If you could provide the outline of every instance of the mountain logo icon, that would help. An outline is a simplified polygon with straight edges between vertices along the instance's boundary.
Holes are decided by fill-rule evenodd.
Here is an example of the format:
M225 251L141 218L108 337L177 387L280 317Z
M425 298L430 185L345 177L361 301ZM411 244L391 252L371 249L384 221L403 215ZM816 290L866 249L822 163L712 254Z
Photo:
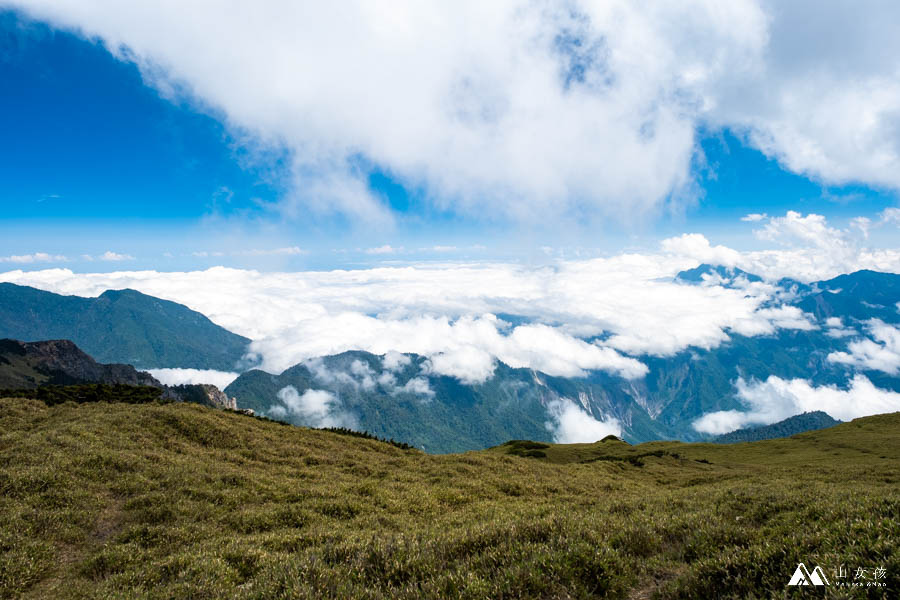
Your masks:
M803 563L799 563L788 584L789 586L793 586L797 585L801 586L808 585L820 586L825 585L826 587L829 583L821 567L817 566L810 572Z

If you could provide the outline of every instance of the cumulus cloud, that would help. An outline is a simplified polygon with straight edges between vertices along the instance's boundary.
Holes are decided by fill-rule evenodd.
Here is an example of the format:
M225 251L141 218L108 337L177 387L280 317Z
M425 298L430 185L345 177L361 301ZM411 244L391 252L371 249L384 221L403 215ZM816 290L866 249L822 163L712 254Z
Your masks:
M858 332L854 329L849 327L845 327L841 318L837 317L830 317L825 320L826 330L825 332L828 337L837 338L849 337L858 335Z
M111 251L107 251L102 254L96 257L98 259L96 260L117 262L122 261L134 260L134 257L128 254L124 254L118 253Z
M255 248L239 250L229 252L204 250L191 252L190 256L201 258L219 258L227 256L236 257L258 257L281 256L296 256L306 254L306 251L296 246L285 247L266 249Z
M609 435L621 436L621 424L615 419L597 420L586 412L571 400L566 398L560 398L549 401L547 408L549 419L545 424L546 428L552 433L554 441L558 443L592 443L600 440Z
M474 346L468 346L452 350L436 353L424 364L424 372L455 377L464 383L473 384L485 381L493 374L496 360L489 352Z
M403 183L421 190L432 204L464 213L538 220L554 214L600 214L624 219L660 210L668 202L689 199L698 125L729 128L789 169L829 183L861 182L900 188L898 44L896 32L900 9L890 3L854 4L739 0L720 4L700 0L639 6L629 1L538 3L521 0L443 3L395 2L388 12L362 2L337 8L323 3L268 2L251 10L237 2L224 11L172 0L121 3L110 0L18 0L12 3L32 16L102 41L118 58L138 64L146 81L168 97L192 100L217 114L252 147L283 147L289 151L292 188L279 207L285 215L303 215L307 209L348 213L370 220L390 221L390 209L370 189L359 159L378 165Z
M434 397L434 393L426 377L416 376L406 381L403 385L399 384L397 373L411 363L411 357L392 351L385 354L382 360L382 369L380 374L367 363L355 358L346 369L330 366L321 358L308 359L304 364L311 372L317 383L336 389L351 389L357 392L370 392L380 386L382 391L392 395L406 393L428 398ZM427 374L435 372L427 366L422 372Z
M402 386L397 386L393 393L406 393L428 398L434 397L435 393L431 388L428 380L423 377L416 377L409 380Z
M802 246L826 249L831 248L836 245L843 246L848 244L845 232L828 226L826 218L822 215L812 213L805 215L796 211L787 211L784 217L769 217L768 221L762 229L758 229L753 233L761 240L773 241L788 245L792 245L799 241Z
M752 221L763 225L753 232L758 239L779 245L778 249L739 252L721 245L713 246L703 234L693 233L662 240L661 247L663 251L680 257L691 258L698 262L739 268L773 281L786 277L805 282L827 279L841 274L863 269L890 272L900 271L900 252L896 249L871 249L863 245L869 229L885 224L883 217L877 223L857 218L852 220L849 229L840 229L829 225L825 217L817 214L805 214L788 210L784 216L760 215Z
M63 255L54 255L41 252L36 252L38 253L19 255L12 255L0 257L0 263L5 263L28 264L38 262L65 262L69 259Z
M264 256L298 256L306 253L307 252L296 246L292 246L288 247L285 247L269 249L253 249L237 251L232 254L235 256L251 256L255 257Z
M699 262L725 266L735 266L741 259L740 253L732 249L719 245L713 247L704 235L696 233L692 233L666 239L661 242L661 248L665 252L681 256L691 257Z
M292 386L287 386L277 392L277 399L281 402L271 406L266 413L273 417L278 418L295 417L300 424L312 427L336 427L357 428L358 422L354 415L344 410L342 403L334 393L324 390L306 389L302 395Z
M889 223L894 224L900 226L900 208L891 207L884 209L881 214L879 222L884 223Z
M892 412L900 410L900 393L880 389L874 386L868 378L858 375L853 378L848 389L841 389L835 386L812 386L808 381L801 379L786 380L772 375L765 381L746 381L740 377L736 384L738 397L748 405L748 411L729 410L710 413L694 421L693 426L700 433L719 434L750 426L774 423L804 412L823 411L836 419L845 421L864 416Z
M863 369L882 371L890 375L896 375L900 370L900 328L877 319L873 319L868 322L866 327L872 339L865 339L850 342L848 346L849 353L841 351L830 353L826 359L832 362L844 364Z
M402 251L403 247L397 248L393 247L390 245L384 245L377 247L369 248L365 250L365 254L375 255L379 255L394 254L400 251Z
M392 350L386 352L382 358L382 365L384 369L391 372L395 372L403 369L411 363L411 359L408 355Z
M239 373L210 370L191 369L181 368L162 368L160 369L146 369L150 374L162 383L168 385L197 384L210 384L214 385L220 389L224 389L239 376Z

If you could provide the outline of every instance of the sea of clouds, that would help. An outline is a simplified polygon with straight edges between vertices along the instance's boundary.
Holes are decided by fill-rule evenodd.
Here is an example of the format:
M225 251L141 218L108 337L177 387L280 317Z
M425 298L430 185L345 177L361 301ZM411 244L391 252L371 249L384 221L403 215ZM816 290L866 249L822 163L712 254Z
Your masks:
M266 273L222 267L190 272L127 271L108 273L77 273L64 269L5 272L0 279L60 293L95 296L108 289L130 288L184 304L207 315L217 324L251 339L250 351L266 371L277 373L297 363L353 349L379 354L414 353L427 357L426 372L454 376L469 384L489 379L497 361L560 376L578 377L592 370L602 370L632 380L648 373L642 356L669 356L690 348L716 348L734 334L752 336L772 334L780 329L821 330L847 341L846 350L832 353L827 359L852 368L873 369L894 375L900 370L900 330L880 321L865 322L858 331L834 318L823 322L777 301L785 293L772 282L784 276L809 281L863 268L900 272L900 250L868 250L847 230L832 229L821 216L789 212L783 217L760 217L759 237L785 245L772 250L745 252L711 244L700 233L663 240L658 253L627 253L535 267L509 263L427 263L353 270ZM839 418L899 407L896 395L883 394L862 377L847 391L811 387L803 382L736 382L736 393L751 406L743 416L711 416L696 427L708 432L769 420L830 402L834 398L846 398L848 409L832 414ZM721 263L765 276L766 282L722 282L709 277L699 286L678 282L674 275L701 262ZM157 376L169 383L200 381L202 373L157 370ZM570 413L564 405L555 411L554 422L565 424ZM215 382L225 383L233 374L215 374ZM760 400L762 396L779 405L778 411ZM368 378L387 376L372 372Z

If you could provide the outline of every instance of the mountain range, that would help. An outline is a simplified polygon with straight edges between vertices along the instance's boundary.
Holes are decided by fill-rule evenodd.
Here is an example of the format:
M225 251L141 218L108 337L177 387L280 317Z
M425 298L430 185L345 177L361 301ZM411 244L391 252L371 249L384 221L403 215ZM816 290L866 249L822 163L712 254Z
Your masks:
M721 266L703 265L679 273L676 280L685 285L721 285L739 290L751 285L777 285L770 307L789 305L807 314L812 326L804 329L780 328L770 335L744 336L729 332L729 339L714 349L691 348L668 357L639 356L650 371L642 379L630 380L601 371L588 372L584 377L558 377L497 362L493 375L482 383L469 383L434 372L427 357L393 352L382 356L356 350L307 360L276 375L256 369L244 372L223 391L242 407L277 420L314 427L346 427L405 442L434 453L453 452L491 447L514 438L543 442L566 441L566 424L573 415L590 416L630 443L662 439L714 442L713 435L697 431L692 424L700 417L714 411L744 411L748 407L736 396L736 381L761 382L772 376L787 380L804 380L811 385L846 388L856 372L864 374L876 387L900 393L900 378L888 370L830 360L829 355L847 350L849 341L863 339L872 323L900 324L900 275L862 271L811 284L786 279L767 283L754 274ZM227 331L186 307L129 290L106 292L96 299L63 296L12 284L0 284L0 335L11 331L23 339L67 337L102 361L127 363L140 367L179 367L240 369L248 340Z
M516 369L498 362L492 377L481 384L468 384L429 371L426 358L414 355L378 355L357 351L306 361L276 375L251 369L225 388L228 395L237 397L240 404L270 417L301 425L338 425L367 430L375 435L403 440L429 452L455 452L492 446L510 439L559 440L558 418L572 406L600 421L614 419L621 427L621 437L632 444L656 439L713 440L713 436L696 431L692 423L711 411L747 410L736 395L735 382L739 376L748 381L764 381L770 376L805 380L816 386L846 387L855 370L827 358L831 353L846 350L849 338L826 325L827 318L840 317L843 329L852 328L856 337L873 318L888 323L900 323L900 275L861 271L810 285L791 280L780 280L778 301L813 315L817 325L810 329L779 329L771 335L745 336L731 333L728 341L711 350L692 348L669 357L640 357L650 372L640 380L628 380L598 370L579 378L555 377L527 369ZM763 280L753 274L720 266L702 265L677 275L684 285L701 285L710 279L722 285L738 287ZM900 392L900 379L888 372L861 369L878 388Z

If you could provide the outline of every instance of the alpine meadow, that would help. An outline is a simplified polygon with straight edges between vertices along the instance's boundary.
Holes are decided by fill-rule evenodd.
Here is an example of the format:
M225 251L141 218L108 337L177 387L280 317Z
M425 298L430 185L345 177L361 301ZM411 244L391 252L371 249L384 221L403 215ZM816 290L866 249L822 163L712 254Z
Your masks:
M623 599L898 598L900 588L900 4L878 0L855 3L684 0L337 1L0 0L0 599Z

